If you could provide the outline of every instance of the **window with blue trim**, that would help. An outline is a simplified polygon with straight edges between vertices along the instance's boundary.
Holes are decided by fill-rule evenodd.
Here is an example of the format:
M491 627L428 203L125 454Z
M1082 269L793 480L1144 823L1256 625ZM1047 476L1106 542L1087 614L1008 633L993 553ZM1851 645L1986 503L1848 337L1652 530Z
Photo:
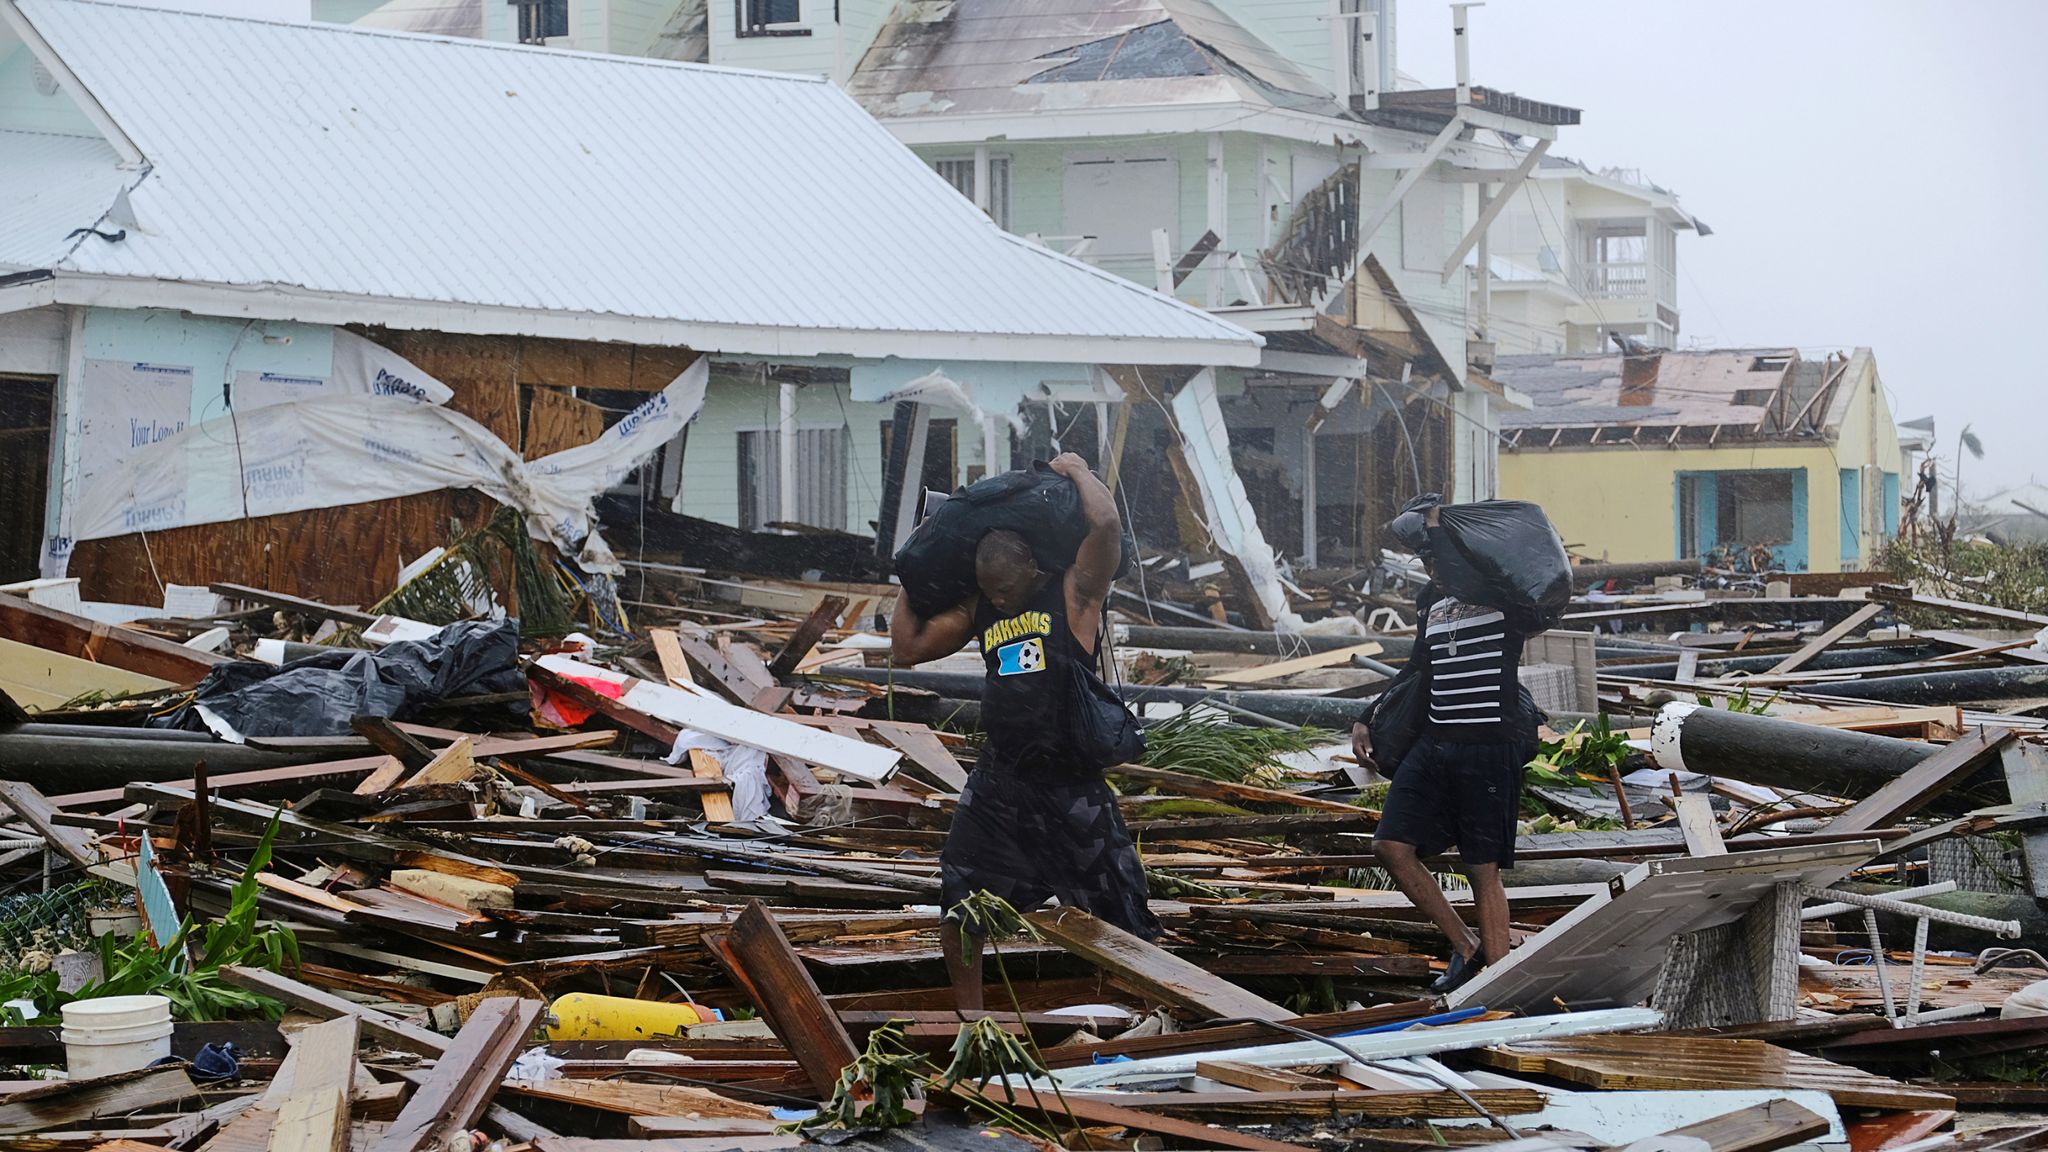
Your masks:
M1860 559L1861 505L1861 469L1840 468L1840 556L1843 561L1855 561Z
M1901 509L1900 476L1898 472L1887 471L1882 474L1881 494L1882 504L1882 531L1886 539L1895 538L1899 533Z

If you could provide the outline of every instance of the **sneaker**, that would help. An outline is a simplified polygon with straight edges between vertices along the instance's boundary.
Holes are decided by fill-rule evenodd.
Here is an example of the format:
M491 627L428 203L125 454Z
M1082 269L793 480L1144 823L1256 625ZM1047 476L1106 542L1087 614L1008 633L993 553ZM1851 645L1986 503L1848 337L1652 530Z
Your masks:
M1431 983L1430 992L1439 995L1447 995L1466 984L1487 967L1479 952L1475 951L1471 956L1454 953L1445 972Z

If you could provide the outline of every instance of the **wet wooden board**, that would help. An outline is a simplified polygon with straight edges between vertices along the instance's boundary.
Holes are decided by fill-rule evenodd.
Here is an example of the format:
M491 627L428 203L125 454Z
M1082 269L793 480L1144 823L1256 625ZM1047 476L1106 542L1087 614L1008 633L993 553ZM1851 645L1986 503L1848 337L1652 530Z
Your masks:
M50 1082L0 1096L0 1135L15 1135L56 1129L89 1127L89 1121L120 1116L173 1104L197 1096L199 1092L181 1066L120 1073L86 1080Z
M383 1136L372 1147L371 1152L416 1152L423 1147L445 1147L449 1139L474 1127L529 1037L545 1005L541 1001L507 997L492 997L482 1000Z
M1908 1110L1953 1109L1954 1098L1938 1091L1911 1085L1756 1040L1650 1035L1600 1035L1557 1040L1523 1042L1478 1051L1473 1054L1482 1064L1509 1072L1555 1076L1575 1084L1600 1089L1804 1088L1827 1092L1844 1106Z
M831 1095L841 1071L860 1056L851 1038L800 959L763 904L756 900L737 918L730 929L704 938L712 953L760 1011L778 1037L797 1059L821 1098Z
M621 1081L556 1079L537 1082L514 1081L506 1084L503 1090L518 1097L566 1103L623 1116L695 1116L766 1120L773 1115L768 1108L723 1096L708 1089L682 1084L656 1084Z
M1828 831L1863 832L1876 827L1891 826L1911 815L1953 785L1960 782L2017 737L2010 728L1989 729L1980 727L1942 748L1828 822Z
M1320 1090L1118 1093L1111 1097L1091 1097L1068 1090L1068 1098L1111 1099L1121 1106L1173 1115L1228 1117L1263 1117L1357 1115L1380 1117L1468 1117L1484 1115L1451 1091L1345 1091ZM1485 1110L1498 1114L1519 1115L1540 1111L1547 1097L1536 1089L1483 1089L1470 1093ZM1259 1068L1259 1072L1272 1075L1280 1070ZM1198 1075L1202 1068L1212 1066L1207 1062L1197 1064Z
M1826 1118L1791 1100L1774 1100L1660 1134L1651 1146L1667 1148L1693 1147L1695 1142L1714 1152L1770 1152L1828 1133L1831 1126Z
M1294 1019L1296 1014L1079 909L1060 908L1033 912L1027 918L1042 935L1105 970L1113 978L1149 996L1216 1018Z

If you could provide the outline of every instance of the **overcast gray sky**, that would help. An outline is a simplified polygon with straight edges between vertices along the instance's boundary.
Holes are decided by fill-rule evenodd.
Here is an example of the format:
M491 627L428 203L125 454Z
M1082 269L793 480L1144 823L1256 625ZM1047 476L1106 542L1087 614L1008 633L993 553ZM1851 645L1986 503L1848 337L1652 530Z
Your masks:
M2048 332L2048 159L2039 121L2048 104L2048 73L2039 56L2048 38L2048 3L2041 0L1858 0L1492 0L1471 14L1475 81L1584 110L1582 125L1562 129L1552 151L1594 164L1630 167L1677 193L1716 235L1680 238L1682 345L1791 345L1814 351L1863 345L1873 348L1899 420L1936 415L1945 474L1966 423L1982 438L1987 458L1963 461L1963 489L1973 497L2035 476L2048 483L2048 392L2037 346ZM1453 73L1448 0L1399 0L1400 69L1432 84L1450 84Z

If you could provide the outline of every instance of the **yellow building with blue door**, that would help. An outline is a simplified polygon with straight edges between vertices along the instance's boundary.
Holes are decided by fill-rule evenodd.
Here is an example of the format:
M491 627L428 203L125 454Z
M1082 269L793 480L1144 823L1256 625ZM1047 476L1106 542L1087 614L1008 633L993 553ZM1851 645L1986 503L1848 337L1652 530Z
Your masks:
M1755 571L1830 572L1866 569L1898 529L1904 461L1893 416L1871 351L1862 349L1811 360L1790 349L1643 352L1591 357L1503 356L1493 378L1529 398L1530 408L1503 413L1499 473L1500 495L1542 503L1575 556L1618 562L1699 558L1711 564Z

